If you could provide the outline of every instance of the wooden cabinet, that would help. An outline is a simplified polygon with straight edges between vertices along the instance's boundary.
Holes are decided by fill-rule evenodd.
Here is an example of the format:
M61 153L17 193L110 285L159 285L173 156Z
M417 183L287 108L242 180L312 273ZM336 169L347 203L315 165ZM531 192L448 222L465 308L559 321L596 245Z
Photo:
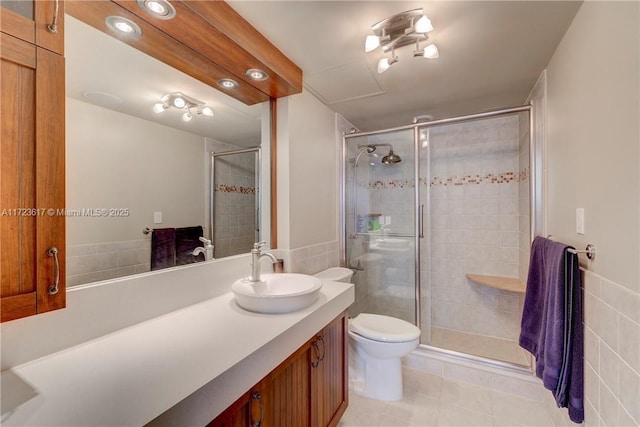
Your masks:
M16 1L0 0L0 31L32 44L62 55L64 54L64 0L38 0L30 1L26 0Z
M311 385L311 426L336 426L347 407L348 401L348 377L347 338L348 318L346 313L337 318L323 329L318 335L315 346L316 349L320 348L321 360L312 370Z
M65 307L65 221L64 130L65 112L64 57L55 52L62 52L63 42L60 26L55 43L50 37L40 36L38 19L51 9L52 1L36 1L33 7L34 14L33 21L1 6L1 68L0 73L2 100L0 132L0 307L2 322ZM57 292L52 291L58 278ZM58 253L49 251L55 247Z
M274 427L317 427L336 426L347 407L348 399L346 336L347 316L346 311L320 331L275 369L209 424L210 427L247 427L251 426Z

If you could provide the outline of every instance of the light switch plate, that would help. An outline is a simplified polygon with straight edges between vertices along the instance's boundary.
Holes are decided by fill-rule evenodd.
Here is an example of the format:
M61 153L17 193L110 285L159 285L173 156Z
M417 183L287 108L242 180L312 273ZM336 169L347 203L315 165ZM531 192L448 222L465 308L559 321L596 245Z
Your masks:
M161 224L162 222L162 212L154 212L154 224Z
M585 233L585 223L584 212L584 208L577 208L576 211L576 233L582 235L586 234Z

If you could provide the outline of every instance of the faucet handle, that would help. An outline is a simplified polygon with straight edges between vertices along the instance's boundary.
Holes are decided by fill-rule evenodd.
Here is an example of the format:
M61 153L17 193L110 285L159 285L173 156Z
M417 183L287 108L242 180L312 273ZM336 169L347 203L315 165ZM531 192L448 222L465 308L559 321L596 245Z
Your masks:
M254 243L254 250L259 250L261 246L266 245L266 241L262 241Z
M212 245L212 241L203 237L199 237L199 240L204 244L207 246Z

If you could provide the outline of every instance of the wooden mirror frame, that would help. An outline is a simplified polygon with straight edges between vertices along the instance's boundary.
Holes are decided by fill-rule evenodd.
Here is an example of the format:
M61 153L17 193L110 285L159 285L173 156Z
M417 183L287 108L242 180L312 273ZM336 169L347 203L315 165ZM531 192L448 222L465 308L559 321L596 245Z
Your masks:
M170 20L157 19L142 9L135 0L113 0L91 1L66 1L66 13L203 82L248 105L270 101L270 172L271 248L277 248L277 112L277 98L302 92L302 71L224 1L172 1L177 16ZM142 36L134 38L116 34L107 27L104 17L113 15L124 17L136 23L142 30ZM246 69L257 68L267 72L269 79L261 81L251 80L246 74ZM219 89L218 80L229 77L239 83L239 88L227 90Z

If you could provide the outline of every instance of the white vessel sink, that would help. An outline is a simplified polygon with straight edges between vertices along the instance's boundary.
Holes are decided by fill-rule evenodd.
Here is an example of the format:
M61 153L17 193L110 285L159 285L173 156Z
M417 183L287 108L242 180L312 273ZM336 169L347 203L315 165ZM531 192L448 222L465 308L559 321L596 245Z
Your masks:
M289 273L280 273L278 274L261 274L261 282L251 282L248 277L238 280L232 284L232 291L239 306L246 310L259 313L286 313L300 310L314 303L322 286L322 281L315 277L303 274Z

